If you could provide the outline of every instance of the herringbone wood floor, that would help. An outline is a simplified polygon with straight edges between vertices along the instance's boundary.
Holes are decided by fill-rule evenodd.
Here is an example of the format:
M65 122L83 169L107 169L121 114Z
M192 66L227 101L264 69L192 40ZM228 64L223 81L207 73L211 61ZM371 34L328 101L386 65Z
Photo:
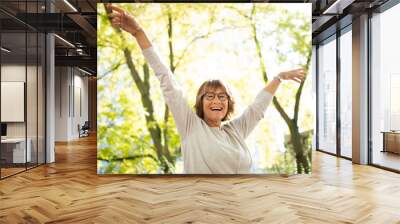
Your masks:
M101 176L96 174L96 143L93 137L66 144L58 144L56 148L56 163L40 167L7 179L0 181L0 223L173 223L374 223L400 223L400 175L368 166L351 165L351 162L318 152L313 155L313 174L287 177L271 176L209 177L200 176L184 177Z

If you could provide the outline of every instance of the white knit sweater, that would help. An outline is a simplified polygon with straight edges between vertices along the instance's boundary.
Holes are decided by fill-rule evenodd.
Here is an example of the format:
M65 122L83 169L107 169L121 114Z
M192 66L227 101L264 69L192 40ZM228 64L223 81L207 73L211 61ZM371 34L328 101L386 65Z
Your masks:
M263 117L266 109L272 100L272 95L263 89L257 96L252 104L248 106L241 116L222 124L221 127L209 127L204 120L198 117L185 100L182 91L176 81L171 71L160 59L153 47L143 50L143 54L159 80L165 100L174 118L179 133L181 138L181 146L184 164L184 172L188 174L237 174L250 173L252 161L250 153L245 143L246 138Z

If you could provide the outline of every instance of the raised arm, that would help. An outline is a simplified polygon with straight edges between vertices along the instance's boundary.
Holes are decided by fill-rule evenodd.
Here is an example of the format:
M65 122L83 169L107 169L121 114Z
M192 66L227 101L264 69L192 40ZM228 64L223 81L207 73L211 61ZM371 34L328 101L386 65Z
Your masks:
M124 10L109 3L110 4L106 4L106 6L111 12L111 13L107 15L110 17L112 26L115 28L119 28L129 33L133 36L134 36L138 44L142 50L144 50L152 46L151 42L148 38L146 34L137 21L131 16L124 11Z
M293 80L299 83L304 80L304 69L300 68L301 69L298 69L282 72L275 76L273 80L270 81L264 89L266 91L274 95L279 86L283 79L284 80Z
M110 4L106 4L108 8L113 10L113 12L109 14L111 21L113 27L118 28L130 33L135 38L141 49L146 60L155 73L160 82L160 85L166 102L174 118L178 131L183 139L190 131L197 116L192 110L183 96L182 90L176 81L171 71L160 58L157 52L152 46L151 42L142 28L134 18L126 13L124 10Z
M291 71L282 72L269 82L266 86L256 97L253 103L249 105L243 113L239 117L235 119L230 122L243 138L247 138L248 136L258 123L263 117L266 109L270 103L282 80L293 80L300 83L304 78L304 70L302 69L289 70Z

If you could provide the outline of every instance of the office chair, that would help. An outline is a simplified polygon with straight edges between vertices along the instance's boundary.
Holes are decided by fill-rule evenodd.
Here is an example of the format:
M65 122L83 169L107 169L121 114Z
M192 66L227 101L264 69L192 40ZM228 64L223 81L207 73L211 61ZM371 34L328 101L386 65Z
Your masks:
M90 134L88 133L90 128L89 121L85 121L84 125L81 128L79 124L78 126L79 132L79 138L82 137L86 137Z

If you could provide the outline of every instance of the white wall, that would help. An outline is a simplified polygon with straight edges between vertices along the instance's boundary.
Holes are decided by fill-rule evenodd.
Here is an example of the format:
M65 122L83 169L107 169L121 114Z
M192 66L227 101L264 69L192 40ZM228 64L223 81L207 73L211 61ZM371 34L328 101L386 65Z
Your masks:
M68 94L68 90L70 81L69 72L69 68L65 67L56 67L55 70L55 141L68 141L68 116L69 118L68 109L69 107L68 102L69 98Z
M78 124L83 125L88 119L88 78L83 76L84 74L75 68L69 67L56 67L56 85L55 100L56 132L55 141L67 141L79 138L78 128Z

